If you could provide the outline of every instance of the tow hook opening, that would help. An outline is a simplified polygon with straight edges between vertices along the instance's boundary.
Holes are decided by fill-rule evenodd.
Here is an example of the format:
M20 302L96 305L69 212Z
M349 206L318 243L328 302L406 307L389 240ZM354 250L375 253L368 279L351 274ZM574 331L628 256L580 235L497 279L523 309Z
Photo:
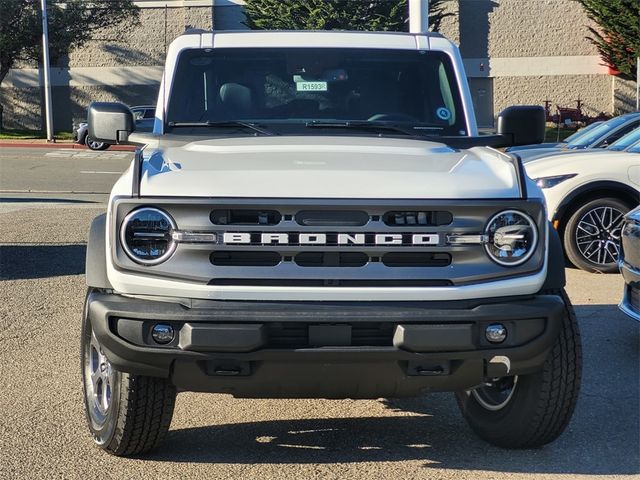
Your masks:
M407 375L412 376L441 376L450 375L451 371L451 361L425 362L419 362L409 361L407 368Z

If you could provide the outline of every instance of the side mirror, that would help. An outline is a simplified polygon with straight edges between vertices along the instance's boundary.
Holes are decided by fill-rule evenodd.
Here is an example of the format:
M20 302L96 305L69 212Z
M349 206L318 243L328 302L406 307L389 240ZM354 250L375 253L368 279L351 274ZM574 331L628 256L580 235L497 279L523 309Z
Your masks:
M544 108L541 106L511 106L502 111L498 116L497 127L497 134L505 138L511 146L516 146L543 143L545 137L546 117Z
M126 143L130 134L135 130L135 124L131 110L126 106L120 103L104 102L93 102L89 105L87 119L89 131L89 136L96 141L114 144Z

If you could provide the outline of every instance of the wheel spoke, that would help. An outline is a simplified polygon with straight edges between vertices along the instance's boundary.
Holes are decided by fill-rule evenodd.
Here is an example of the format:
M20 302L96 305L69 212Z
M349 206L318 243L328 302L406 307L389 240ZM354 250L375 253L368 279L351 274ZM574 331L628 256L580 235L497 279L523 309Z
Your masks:
M100 380L102 379L101 373L100 373L99 369L94 370L96 371L92 371L90 377L93 388L94 394L98 391L99 387Z
M605 244L605 249L608 255L611 259L611 261L606 263L616 263L619 257L619 247L615 242L611 241L607 241Z

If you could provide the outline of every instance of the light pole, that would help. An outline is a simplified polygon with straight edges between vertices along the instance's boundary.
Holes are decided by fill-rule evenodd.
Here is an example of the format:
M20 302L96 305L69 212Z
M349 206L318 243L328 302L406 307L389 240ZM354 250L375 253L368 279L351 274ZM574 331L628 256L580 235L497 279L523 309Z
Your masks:
M50 76L49 44L48 39L48 28L47 5L47 0L41 0L42 15L43 43L43 59L45 102L46 121L47 141L50 142L54 142L53 129L52 106Z
M636 59L636 112L640 112L640 57L639 57L637 58Z
M429 19L429 0L409 0L409 29L410 33L424 33L428 31Z

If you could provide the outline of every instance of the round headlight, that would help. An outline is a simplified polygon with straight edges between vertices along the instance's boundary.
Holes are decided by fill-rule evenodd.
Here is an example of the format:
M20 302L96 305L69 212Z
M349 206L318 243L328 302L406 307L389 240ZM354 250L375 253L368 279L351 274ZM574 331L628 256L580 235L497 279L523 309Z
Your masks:
M490 220L485 231L487 238L485 245L486 250L492 260L501 265L508 266L520 265L528 260L534 252L537 245L538 235L536 224L529 216L522 212L513 210L509 210L498 213Z
M144 207L133 211L126 216L121 227L121 242L124 250L131 259L138 263L146 265L154 265L164 262L175 252L176 244L172 238L172 233L176 228L175 222L168 214L156 208Z

